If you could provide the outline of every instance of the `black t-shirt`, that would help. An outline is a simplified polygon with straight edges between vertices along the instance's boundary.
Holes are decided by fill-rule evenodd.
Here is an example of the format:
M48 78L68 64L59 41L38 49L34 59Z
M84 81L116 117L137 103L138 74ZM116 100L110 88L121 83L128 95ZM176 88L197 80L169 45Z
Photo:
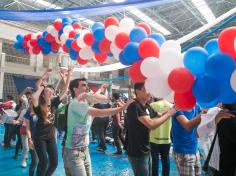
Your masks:
M55 131L54 126L56 110L58 107L60 103L60 99L59 96L52 100L50 108L50 112L48 113L48 117L49 123L45 124L42 117L41 108L39 104L37 107L34 107L34 110L37 116L38 116L38 120L36 124L35 133L35 138L46 139L56 138L55 137Z
M149 137L150 130L137 119L142 116L148 115L152 118L156 116L158 114L147 104L144 106L141 104L136 100L128 106L127 112L125 116L125 126L127 130L126 137L126 147L127 153L129 156L136 157L141 157L141 156L150 152L150 148Z
M109 121L109 116L101 118L98 117L95 117L93 122L94 124L98 124L99 126L100 123L104 123ZM96 103L98 104L94 104L94 108L103 109L111 108L111 105L108 103Z

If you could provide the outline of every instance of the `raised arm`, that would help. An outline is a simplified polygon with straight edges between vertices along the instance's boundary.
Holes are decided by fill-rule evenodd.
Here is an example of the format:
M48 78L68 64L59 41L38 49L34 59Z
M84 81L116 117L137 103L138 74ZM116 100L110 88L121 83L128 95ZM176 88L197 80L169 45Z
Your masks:
M42 92L44 89L43 85L42 87L41 85L37 90L37 91L33 93L31 97L32 99L33 106L36 107L39 105L39 97Z
M149 115L139 117L138 120L148 128L152 130L153 130L160 126L161 125L172 116L176 113L176 110L173 106L169 111L162 115L155 118L152 118L151 120L150 116L147 116Z
M45 83L46 80L51 73L52 71L52 69L46 69L44 73L38 80L35 84L36 88L36 90L39 89L42 84Z
M192 119L190 120L186 119L188 118L183 115L178 115L176 118L178 121L182 126L182 127L188 131L190 131L194 128L198 126L201 122L201 116L202 112L200 113Z
M66 82L64 85L63 89L60 94L59 97L61 101L66 95L68 91L68 89L70 82L73 71L73 67L69 66L68 68L68 72Z

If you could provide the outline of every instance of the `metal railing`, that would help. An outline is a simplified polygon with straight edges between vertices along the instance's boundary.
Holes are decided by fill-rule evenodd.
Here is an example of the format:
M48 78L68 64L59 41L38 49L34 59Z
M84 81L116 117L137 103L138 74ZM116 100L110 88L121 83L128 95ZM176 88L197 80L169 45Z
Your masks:
M24 58L10 55L6 54L5 57L5 62L16 63L17 64L30 65L30 59L28 58Z

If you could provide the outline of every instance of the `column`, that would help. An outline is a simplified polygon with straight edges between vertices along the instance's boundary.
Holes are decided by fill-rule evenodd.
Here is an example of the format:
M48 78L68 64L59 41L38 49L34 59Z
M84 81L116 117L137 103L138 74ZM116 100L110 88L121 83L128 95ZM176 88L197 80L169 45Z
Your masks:
M1 53L0 56L0 99L4 98L3 97L3 89L4 79L4 75L5 61L5 53L0 52ZM0 46L2 52L2 48L1 45L2 47L2 42L0 42L1 43Z

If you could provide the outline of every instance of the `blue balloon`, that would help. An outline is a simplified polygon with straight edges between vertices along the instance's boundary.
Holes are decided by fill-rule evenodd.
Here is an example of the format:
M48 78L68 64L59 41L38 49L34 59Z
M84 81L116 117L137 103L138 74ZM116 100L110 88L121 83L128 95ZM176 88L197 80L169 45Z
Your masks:
M112 57L114 55L112 53L108 53L107 55L108 57Z
M105 36L105 29L103 28L99 28L95 30L93 34L96 41L101 41Z
M77 60L78 54L78 52L77 52L72 49L70 49L69 52L70 58L73 60Z
M197 101L204 103L208 103L213 101L217 99L218 99L220 92L220 88L217 82L213 79L208 76L204 75L205 76L198 76L193 85L192 91L193 89L193 94Z
M132 63L129 62L124 56L124 52L122 51L119 55L119 62L120 60L121 64L126 65L128 66L132 64Z
M210 77L219 82L229 80L235 68L235 63L233 59L233 58L226 54L222 53L218 53L211 55L207 61L206 62L205 67L206 75L207 73Z
M24 39L23 35L19 34L16 36L17 41L21 43L22 43Z
M223 80L220 84L220 88L221 92L220 90L219 102L221 102L225 104L231 104L236 103L236 93L232 88L230 84L230 81L228 80L224 81Z
M91 49L92 49L94 53L99 54L97 53L101 53L99 46L99 41L94 41L93 45L92 43Z
M215 100L214 100L210 102L206 103L200 102L198 100L197 104L202 108L211 108L216 106L219 102L219 100L217 99Z
M212 39L208 41L204 46L204 48L208 51L209 55L213 55L212 54L220 52L220 50L218 46L218 39Z
M45 55L49 54L51 50L50 47L43 47L42 49L42 53Z
M104 28L104 24L100 22L95 22L92 26L91 28L93 33L98 29L100 28Z
M194 48L190 48L185 54L183 59L184 65L188 70L192 72L193 75L197 76L203 74L205 71L205 64L208 58L208 53L204 48L200 47L192 47Z
M80 23L79 22L78 20L73 20L72 23L72 25L76 23Z
M71 49L71 44L73 41L73 39L67 39L66 42L66 47L69 49Z
M67 17L62 19L62 23L70 23L71 24L72 23L72 19Z
M45 38L48 33L49 32L45 31L42 33L43 38Z
M71 25L71 23L67 22L66 22L62 24L62 29L66 26Z
M20 45L22 45L18 42L17 41L14 45L14 48L17 50L21 48Z
M138 52L138 46L139 44L134 42L130 42L127 44L126 45L123 51L124 52L124 56L128 62L132 64L137 61L141 60L141 58Z
M165 38L162 34L158 33L155 33L151 34L147 37L154 39L158 44L160 46L167 40Z
M45 46L43 44L45 43L45 39L41 37L37 39L37 44L40 46Z
M147 34L145 30L144 29L139 27L134 27L136 28L132 29L129 35L130 40L131 42L135 42L139 43L141 41L145 38L147 38Z
M80 34L78 32L74 37L74 39L78 39L80 36Z
M63 28L58 31L58 36L61 36L63 33Z

